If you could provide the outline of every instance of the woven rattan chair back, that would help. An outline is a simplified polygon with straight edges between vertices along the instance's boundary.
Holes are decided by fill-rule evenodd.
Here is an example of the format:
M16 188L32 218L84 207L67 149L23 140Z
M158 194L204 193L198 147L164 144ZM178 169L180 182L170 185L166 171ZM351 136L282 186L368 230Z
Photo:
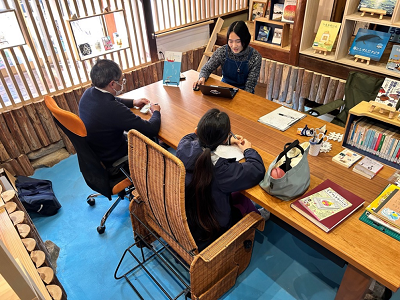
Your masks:
M144 216L149 226L168 243L189 265L193 259L193 255L197 253L197 247L189 229L186 217L185 208L185 168L182 162L176 157L145 136L135 130L131 130L128 134L129 162L131 176L141 200L145 203Z

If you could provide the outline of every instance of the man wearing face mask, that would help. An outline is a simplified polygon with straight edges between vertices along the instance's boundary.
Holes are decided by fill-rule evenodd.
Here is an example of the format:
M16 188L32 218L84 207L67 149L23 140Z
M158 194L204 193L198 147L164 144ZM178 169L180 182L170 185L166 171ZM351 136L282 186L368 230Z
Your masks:
M130 109L135 106L141 108L150 102L147 98L132 99L123 99L116 97L124 91L125 79L118 64L111 60L105 59L99 59L93 67L90 73L91 80L93 86L86 90L82 96L79 105L79 115L86 127L87 131L87 140L93 150L107 168L111 167L114 162L127 155L128 149L124 131L135 129L150 138L156 137L159 131L161 122L160 107L158 104L152 104L149 111L152 115L148 121L134 114Z

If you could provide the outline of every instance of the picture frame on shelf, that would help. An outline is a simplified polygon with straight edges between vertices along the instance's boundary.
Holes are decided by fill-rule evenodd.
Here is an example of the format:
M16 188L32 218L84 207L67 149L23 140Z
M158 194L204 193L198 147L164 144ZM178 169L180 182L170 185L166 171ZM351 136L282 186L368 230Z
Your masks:
M251 14L249 16L249 21L253 21L257 18L262 17L264 17L268 4L268 0L266 2L258 1L253 1L252 6Z

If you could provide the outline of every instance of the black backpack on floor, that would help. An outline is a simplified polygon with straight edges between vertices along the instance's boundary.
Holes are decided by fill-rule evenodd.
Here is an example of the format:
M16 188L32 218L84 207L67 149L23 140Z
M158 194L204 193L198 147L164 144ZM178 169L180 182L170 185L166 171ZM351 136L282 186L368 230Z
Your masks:
M28 212L35 212L40 214L48 216L56 214L61 205L55 196L52 187L52 182L48 180L41 180L28 177L24 176L18 176L15 184L18 191L18 196L23 205Z

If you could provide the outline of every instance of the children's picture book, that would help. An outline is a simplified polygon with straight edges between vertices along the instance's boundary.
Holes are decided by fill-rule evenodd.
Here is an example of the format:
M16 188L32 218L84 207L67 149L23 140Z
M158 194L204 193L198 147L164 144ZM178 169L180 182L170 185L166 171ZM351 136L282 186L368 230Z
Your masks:
M360 0L360 2L358 8L358 9L363 8L378 9L385 10L387 15L391 16L393 13L396 2L396 0Z
M371 214L375 214L375 213L380 207L381 206L395 194L397 193L400 188L394 184L388 184L384 190L366 207L366 211L370 212Z
M384 104L391 107L396 107L399 100L400 92L400 81L395 80L390 78L385 78L375 100L373 101Z
M283 8L284 4L279 3L275 3L273 7L273 9L272 20L276 20L281 21L283 12Z
M377 31L366 29L360 28L357 33L350 48L349 53L351 55L359 55L363 56L368 57L372 60L379 61L386 47L391 35L390 33Z
M268 3L264 2L253 1L251 16L251 20L249 21L253 21L255 19L260 17L264 17L267 6L267 4Z
M359 154L346 148L339 153L333 157L332 158L333 161L339 164L348 168L350 167L356 162L362 158L363 157Z
M105 50L112 50L113 48L113 44L109 36L104 36L106 37L102 37L102 42Z
M168 85L175 85L179 87L182 56L182 52L167 51L166 50L164 55L165 57L163 75L163 84Z
M329 186L328 188L313 194L305 198L300 199L300 203L319 221L321 221L353 205L330 187Z
M400 45L393 45L386 67L389 70L393 71L397 73L400 73Z
M354 166L353 171L361 175L371 179L383 168L383 164L367 156L366 156Z
M282 17L281 21L289 23L294 23L295 14L296 10L297 0L285 0L283 10Z
M280 107L269 113L259 118L259 122L277 129L283 131L284 131L300 120L304 118L306 114L299 112L283 106Z
M307 193L300 199L296 200L290 204L291 207L316 225L326 232L330 231L353 213L364 204L364 200L356 195L335 183L329 180L325 180L325 181ZM320 195L327 195L325 190L334 191L329 194L331 201L333 197L337 203L333 205L339 205L346 208L338 208L339 211L319 221L314 214L301 203L305 199L314 198L320 198ZM347 202L351 203L346 206Z
M280 45L281 43L283 29L281 28L275 28L273 32L273 36L272 41L273 44L277 44Z
M260 28L257 37L257 41L267 42L268 41L269 35L271 28L267 26L260 26Z
M313 43L312 48L320 50L323 49L328 51L332 51L332 49L339 31L341 23L322 20L319 27L315 38Z

